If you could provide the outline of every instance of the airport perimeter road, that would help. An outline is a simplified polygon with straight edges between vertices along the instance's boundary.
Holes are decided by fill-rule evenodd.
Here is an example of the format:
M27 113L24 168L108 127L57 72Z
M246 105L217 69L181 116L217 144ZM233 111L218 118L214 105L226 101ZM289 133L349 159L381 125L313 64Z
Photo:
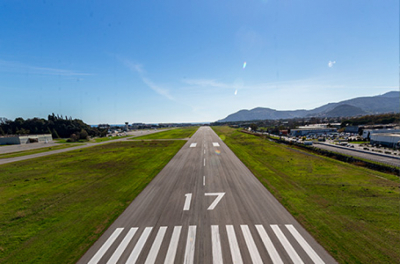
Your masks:
M400 161L399 157L395 156L391 157L388 155L382 155L376 154L366 151L361 150L342 147L337 147L332 145L317 143L318 144L314 144L314 147L327 150L330 151L339 153L351 156L365 159L386 164L393 166L400 167Z
M77 263L194 263L198 264L225 263L337 263L298 223L252 174L224 143L218 137L210 127L201 127L176 155Z

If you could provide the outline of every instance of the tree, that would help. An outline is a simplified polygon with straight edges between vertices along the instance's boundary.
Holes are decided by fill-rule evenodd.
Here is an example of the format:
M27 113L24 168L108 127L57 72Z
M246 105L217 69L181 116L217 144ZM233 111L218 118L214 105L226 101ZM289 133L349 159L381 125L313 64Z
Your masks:
M86 130L85 129L81 129L80 133L79 136L80 134L80 139L82 139L87 140L89 135L88 134Z
M0 135L5 135L5 133L1 127L0 128Z

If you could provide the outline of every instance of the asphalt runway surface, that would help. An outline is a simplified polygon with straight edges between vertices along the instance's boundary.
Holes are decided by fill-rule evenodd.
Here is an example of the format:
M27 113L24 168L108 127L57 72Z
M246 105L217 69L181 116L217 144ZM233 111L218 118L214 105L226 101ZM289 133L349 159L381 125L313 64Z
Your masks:
M175 156L119 217L81 258L77 263L202 263L206 264L217 263L337 263L286 210L268 191L209 127L201 127Z

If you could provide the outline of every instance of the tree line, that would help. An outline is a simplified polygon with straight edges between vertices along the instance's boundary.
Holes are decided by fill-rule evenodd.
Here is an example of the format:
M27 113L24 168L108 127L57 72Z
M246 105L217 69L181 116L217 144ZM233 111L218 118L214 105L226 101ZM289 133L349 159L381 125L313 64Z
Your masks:
M76 140L85 139L89 136L93 137L98 136L104 136L107 134L107 130L100 130L96 127L92 127L79 119L72 119L72 117L55 115L53 112L47 119L40 118L24 119L20 117L15 119L14 121L4 118L0 118L0 135L12 135L35 134L52 134L53 138L70 138Z

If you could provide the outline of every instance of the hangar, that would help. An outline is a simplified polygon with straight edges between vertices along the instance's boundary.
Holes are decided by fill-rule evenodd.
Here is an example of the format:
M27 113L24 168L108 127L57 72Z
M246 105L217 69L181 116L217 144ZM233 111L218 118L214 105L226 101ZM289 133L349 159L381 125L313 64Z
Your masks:
M392 148L400 148L400 133L375 133L370 135L371 139L370 138L370 143L374 145L380 145Z
M0 136L0 145L9 145L20 144L39 143L47 143L52 141L52 135L50 134L40 134L38 135L16 135Z

